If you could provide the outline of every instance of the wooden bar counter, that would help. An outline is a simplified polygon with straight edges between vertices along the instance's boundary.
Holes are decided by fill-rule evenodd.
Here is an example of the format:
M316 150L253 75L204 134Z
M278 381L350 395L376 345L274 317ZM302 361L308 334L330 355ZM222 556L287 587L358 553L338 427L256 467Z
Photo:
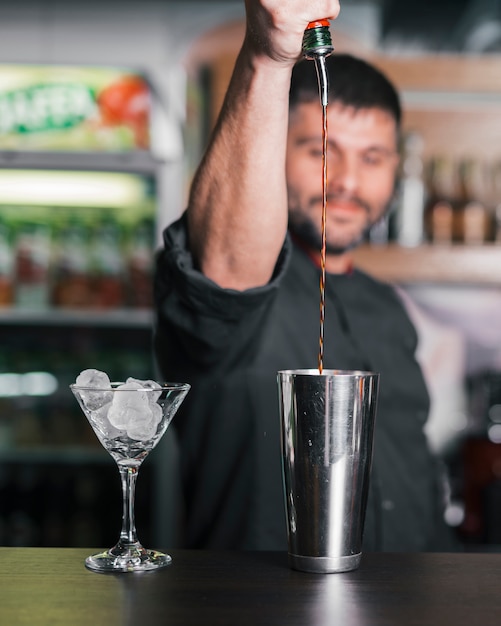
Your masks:
M487 626L501 625L501 554L398 554L376 553L364 554L359 570L341 574L311 574L290 570L285 553L253 552L171 551L173 562L171 566L153 573L133 574L97 574L86 570L83 561L94 550L61 548L0 548L0 625L5 626L157 626L328 626L459 626L476 624Z

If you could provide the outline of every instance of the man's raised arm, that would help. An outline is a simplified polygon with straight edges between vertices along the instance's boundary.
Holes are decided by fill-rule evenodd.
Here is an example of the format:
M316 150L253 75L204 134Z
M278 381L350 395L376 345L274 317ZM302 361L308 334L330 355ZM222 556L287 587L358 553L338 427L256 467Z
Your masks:
M285 167L288 120L288 99L292 67L300 56L303 32L309 22L324 17L336 17L339 11L338 0L246 0L246 34L211 141L193 181L188 207L189 234L191 250L200 270L222 287L241 290L265 284L270 279L286 234L288 215Z

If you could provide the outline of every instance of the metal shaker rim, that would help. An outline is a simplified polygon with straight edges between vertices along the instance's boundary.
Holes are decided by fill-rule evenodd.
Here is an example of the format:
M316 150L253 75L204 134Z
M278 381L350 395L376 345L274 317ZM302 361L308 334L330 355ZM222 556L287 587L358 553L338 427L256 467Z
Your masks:
M312 368L310 369L298 369L278 370L278 375L307 376L327 376L331 375L338 376L354 377L359 376L379 376L378 372L359 370L327 369L323 369L321 374L317 368Z

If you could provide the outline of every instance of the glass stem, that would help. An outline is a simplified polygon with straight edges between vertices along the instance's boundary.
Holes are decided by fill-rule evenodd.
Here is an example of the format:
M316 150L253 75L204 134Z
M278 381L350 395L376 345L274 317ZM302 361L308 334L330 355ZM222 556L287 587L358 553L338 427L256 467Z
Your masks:
M120 536L120 543L123 545L130 545L138 543L135 524L135 489L138 472L138 467L119 465L119 470L121 478L123 497L122 526Z

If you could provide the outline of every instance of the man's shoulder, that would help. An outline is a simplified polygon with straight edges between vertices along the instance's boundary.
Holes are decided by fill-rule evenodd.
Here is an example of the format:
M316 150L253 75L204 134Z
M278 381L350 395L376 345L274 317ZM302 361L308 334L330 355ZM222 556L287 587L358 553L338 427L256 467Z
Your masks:
M174 248L187 248L188 242L188 235L187 214L185 210L184 212L166 227L163 233L163 239L164 245L167 250Z
M268 303L278 291L287 268L290 255L290 241L286 240L278 258L274 273L267 284L240 291L219 286L197 268L190 250L188 224L186 212L164 230L164 246L157 256L155 276L155 296L159 307L168 297L170 306L189 307L191 316L201 312L225 319L229 316L239 318ZM178 298L173 298L173 294L177 294Z
M394 285L378 279L364 271L354 267L351 271L345 274L328 274L328 281L332 286L331 294L336 297L345 299L351 303L357 303L362 307L364 302L380 303L381 308L402 310L403 306L402 302ZM285 288L291 290L296 294L305 292L318 293L319 289L319 269L303 250L292 244L292 252L287 274L287 279L284 283Z
M408 330L410 320L403 302L395 286L391 284L380 280L366 272L355 268L349 276L345 276L334 283L334 297L343 301L345 309L350 311L356 316L362 318L370 317L373 321L378 320L384 321L384 325L395 324Z
M378 296L384 299L388 299L389 303L401 304L401 302L396 289L395 286L390 283L381 280L362 270L355 268L353 271L353 277L358 283L359 287L370 293L374 296Z

